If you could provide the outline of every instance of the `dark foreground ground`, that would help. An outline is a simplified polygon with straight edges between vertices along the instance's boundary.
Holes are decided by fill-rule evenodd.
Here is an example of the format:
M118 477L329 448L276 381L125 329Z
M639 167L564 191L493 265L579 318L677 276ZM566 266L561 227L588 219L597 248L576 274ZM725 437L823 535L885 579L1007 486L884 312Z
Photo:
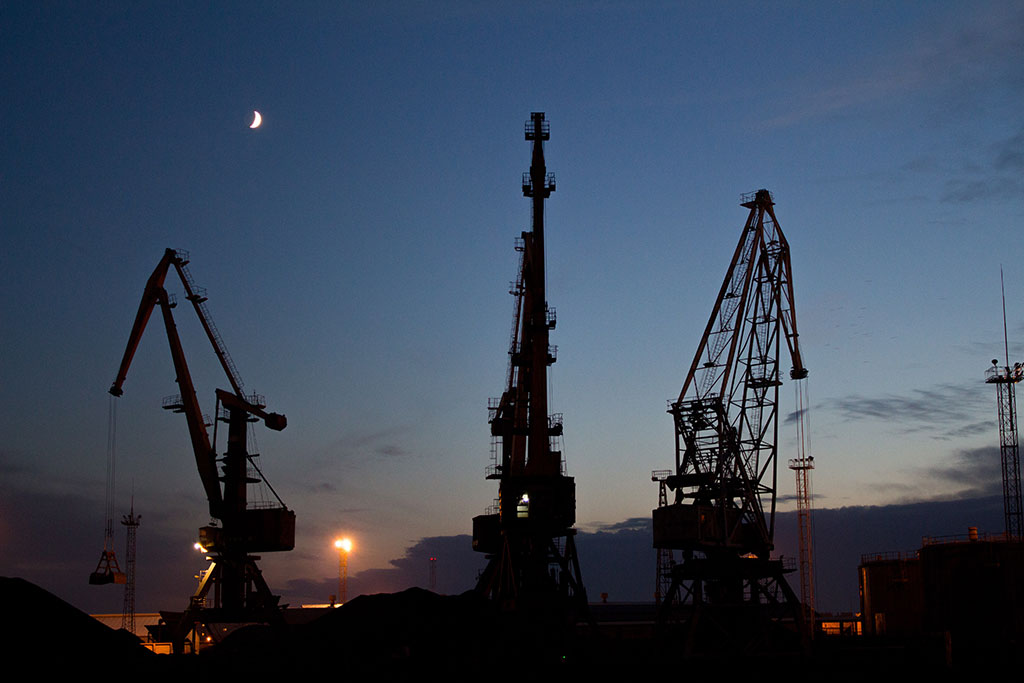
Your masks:
M351 680L616 680L637 681L706 676L725 681L782 676L789 681L837 681L890 680L925 677L935 680L961 680L1000 666L992 657L965 657L959 666L947 667L941 642L874 642L863 638L818 638L808 654L786 636L768 640L760 655L745 655L721 646L714 655L683 657L676 637L646 626L625 624L612 613L594 609L599 624L567 630L502 615L472 593L444 597L417 588L394 594L362 596L310 622L279 631L263 625L244 627L198 655L153 655L126 632L113 630L23 579L0 578L0 596L6 609L0 651L6 662L29 661L35 673L96 673L148 675L158 680L173 675L199 680L215 678L265 680L272 676L291 680L324 675Z

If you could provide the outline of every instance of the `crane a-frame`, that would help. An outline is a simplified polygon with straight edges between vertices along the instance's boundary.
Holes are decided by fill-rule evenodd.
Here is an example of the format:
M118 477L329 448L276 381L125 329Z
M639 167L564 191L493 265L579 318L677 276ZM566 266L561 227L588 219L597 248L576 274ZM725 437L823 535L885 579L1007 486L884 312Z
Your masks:
M750 633L752 623L785 615L800 620L799 601L786 581L782 561L770 557L774 544L777 466L779 362L780 347L784 342L792 359L791 380L806 378L798 342L788 243L775 217L771 193L763 189L743 198L742 206L749 210L748 218L680 394L668 407L674 420L676 439L675 468L664 482L674 493L674 502L653 510L654 547L682 550L683 561L673 567L671 584L662 606L662 620L686 623L686 649L704 649L708 646L748 648L739 632ZM697 624L716 625L716 633L700 633ZM707 611L714 612L710 620L701 616Z
M188 252L168 249L147 282L116 379L108 392L121 397L129 368L154 307L159 306L164 320L180 395L164 400L164 408L185 414L196 463L214 521L199 530L199 543L208 554L211 564L172 636L176 652L182 649L184 636L197 623L235 623L248 622L281 623L277 596L272 595L255 562L259 558L249 553L283 551L294 549L295 514L281 503L267 507L249 507L247 499L247 484L259 482L262 475L247 450L247 424L261 418L267 427L279 431L287 426L286 416L266 411L262 396L244 393L242 381L205 306L205 292L195 287L187 268ZM199 404L172 313L175 303L162 285L172 265L178 274L233 390L217 390L217 419L228 423L227 449L222 459L216 453L216 430L211 441ZM213 592L212 606L206 606L211 588Z

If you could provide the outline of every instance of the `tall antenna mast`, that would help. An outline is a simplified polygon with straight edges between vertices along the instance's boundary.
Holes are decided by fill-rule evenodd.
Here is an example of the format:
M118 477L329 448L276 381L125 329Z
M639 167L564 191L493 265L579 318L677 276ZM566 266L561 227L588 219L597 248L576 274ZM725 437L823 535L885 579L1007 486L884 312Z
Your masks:
M1004 516L1005 534L1008 540L1020 540L1024 531L1024 513L1022 509L1021 484L1015 398L1015 384L1019 383L1024 376L1024 368L1021 363L1017 363L1011 368L1009 363L1007 326L1003 272L1001 266L1000 270L1003 313L1005 366L999 367L997 358L992 360L992 366L986 372L986 383L995 384L997 388L998 417L1000 436L1000 453L1004 500Z
M1004 345L1005 361L1007 368L1009 365L1008 342L1007 321L1006 309L1005 288L1002 264L1000 267L1001 292L1002 298L1002 307L1004 331Z

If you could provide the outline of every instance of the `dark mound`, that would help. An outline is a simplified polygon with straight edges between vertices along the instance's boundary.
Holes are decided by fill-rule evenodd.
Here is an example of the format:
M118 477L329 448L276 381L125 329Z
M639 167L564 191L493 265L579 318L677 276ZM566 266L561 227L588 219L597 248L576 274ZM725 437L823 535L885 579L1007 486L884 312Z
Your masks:
M45 590L21 578L0 577L0 598L5 606L8 617L4 622L0 650L7 656L39 663L41 672L65 671L91 665L105 666L114 661L130 668L134 665L144 666L151 663L157 658L141 645L135 636L123 630L115 631Z
M416 675L465 676L474 672L491 672L491 678L505 679L501 672L495 673L495 663L500 661L503 673L522 672L548 665L558 667L566 658L565 626L535 620L529 623L500 614L491 603L471 591L457 596L441 596L417 587L398 593L361 596L306 625L296 626L286 633L276 633L271 626L255 626L237 630L218 645L201 653L205 673L310 675L329 672L362 678L386 674L401 679Z

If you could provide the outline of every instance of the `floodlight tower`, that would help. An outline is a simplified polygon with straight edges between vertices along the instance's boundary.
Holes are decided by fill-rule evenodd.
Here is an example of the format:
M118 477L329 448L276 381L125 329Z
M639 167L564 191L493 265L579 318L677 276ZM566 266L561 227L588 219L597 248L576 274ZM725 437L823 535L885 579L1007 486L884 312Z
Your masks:
M134 634L135 624L136 570L136 534L141 521L141 516L134 513L133 499L129 513L123 516L121 522L126 528L126 568L127 580L125 586L122 620L122 628Z
M815 614L814 608L815 600L813 561L813 548L811 492L811 482L810 471L814 469L814 457L801 455L801 457L789 460L789 468L795 472L796 483L797 511L799 530L799 563L801 600L807 633L813 638Z
M565 475L560 442L562 431L561 414L548 415L547 367L555 361L556 348L549 345L549 332L556 326L555 314L546 301L544 242L544 202L555 189L555 177L546 170L543 144L551 135L544 113L534 112L525 127L525 139L533 144L531 170L523 175L522 192L532 202L532 232L523 232L515 247L520 253L520 270L511 290L515 301L506 388L500 399L492 399L489 405L493 460L487 478L499 480L497 511L473 518L473 548L488 554L489 560L476 589L508 610L571 615L586 612L586 599L574 542L575 490L574 479Z
M352 541L348 538L340 538L333 543L338 552L339 556L338 585L337 605L341 606L345 604L347 600L347 576L348 558L353 546Z
M995 384L997 388L998 415L1000 438L1000 449L1004 502L1005 534L1009 540L1020 540L1024 531L1024 516L1022 516L1022 501L1018 439L1016 423L1015 386L1022 378L1021 363L1016 363L1012 369L1008 365L1000 366L995 358L992 365L986 373L986 383Z
M1022 540L1024 536L1024 512L1022 506L1020 464L1016 421L1015 386L1024 376L1024 365L1016 362L1011 370L1008 358L1008 338L1006 330L1005 288L1003 287L1004 348L1006 364L1000 368L997 358L992 360L992 366L986 372L986 383L995 384L997 389L998 416L1000 435L1000 448L1004 501L1005 534L1008 540ZM1001 288L1003 283L1001 270Z

